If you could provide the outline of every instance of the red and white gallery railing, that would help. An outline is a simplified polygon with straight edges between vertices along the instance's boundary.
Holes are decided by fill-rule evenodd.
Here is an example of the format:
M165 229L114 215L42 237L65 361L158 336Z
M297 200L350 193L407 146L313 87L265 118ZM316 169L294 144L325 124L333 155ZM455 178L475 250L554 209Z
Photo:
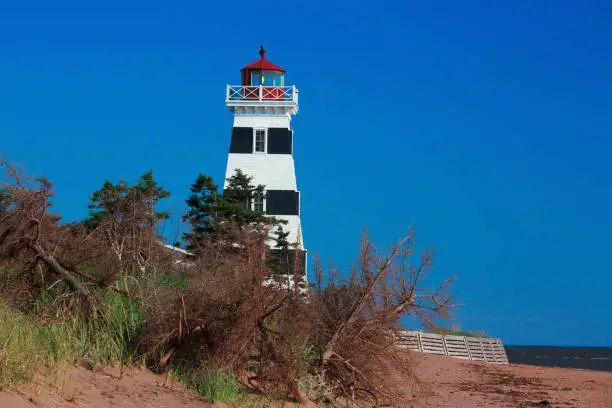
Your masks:
M226 92L226 101L246 101L251 102L255 101L276 102L290 102L297 103L298 96L298 92L295 86L235 86L227 85Z

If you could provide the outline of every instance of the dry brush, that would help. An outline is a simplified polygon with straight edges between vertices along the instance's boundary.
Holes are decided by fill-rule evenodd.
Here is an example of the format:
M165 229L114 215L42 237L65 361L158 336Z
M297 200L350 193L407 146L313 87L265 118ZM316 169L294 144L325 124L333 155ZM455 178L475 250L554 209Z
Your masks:
M386 251L379 250L364 232L358 259L349 271L340 274L334 267L326 271L317 260L314 266L315 281L306 293L286 282L299 282L303 273L297 264L291 269L294 276L284 276L279 270L287 271L267 246L271 225L225 225L223 232L202 237L197 255L178 264L157 240L154 197L148 197L145 192L115 197L113 211L91 230L78 223L62 224L60 216L51 212L52 184L45 178L30 178L7 160L0 160L5 172L0 188L0 261L19 265L33 293L38 285L64 287L58 295L65 310L76 313L105 307L98 289L125 291L116 284L121 277L130 276L134 281L149 282L151 276L181 273L187 277L186 285L179 288L156 287L153 292L143 290L138 294L146 305L144 322L136 340L137 351L156 369L192 370L204 366L242 378L250 387L269 394L292 397L301 402L312 401L322 404L344 398L350 402L363 397L362 392L392 404L403 398L402 389L412 376L408 355L394 345L401 317L412 316L431 328L441 318L450 317L455 305L450 290L452 279L446 280L437 290L429 291L424 287L425 275L432 266L433 251L416 252L413 231Z

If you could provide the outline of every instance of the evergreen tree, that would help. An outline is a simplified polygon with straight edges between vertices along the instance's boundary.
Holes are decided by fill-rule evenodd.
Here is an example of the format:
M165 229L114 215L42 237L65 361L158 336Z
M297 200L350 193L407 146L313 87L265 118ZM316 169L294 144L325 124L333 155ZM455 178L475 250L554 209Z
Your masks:
M227 185L221 196L218 192L218 186L213 183L212 178L200 174L191 188L192 195L187 199L188 212L183 219L191 225L191 232L183 234L183 238L187 243L189 249L194 249L201 245L203 238L208 234L221 234L225 227L232 226L242 227L247 225L258 226L274 225L287 222L273 217L266 216L265 212L254 209L254 203L256 199L264 199L265 186L253 184L252 177L237 169L235 173L227 179Z
M288 251L290 246L290 242L288 240L289 235L290 235L289 231L285 231L282 225L278 225L276 230L275 230L273 239L274 239L277 248L280 250Z
M275 243L275 248L272 252L274 256L270 261L270 265L273 270L275 270L275 274L282 275L290 274L289 251L291 245L288 239L290 234L289 231L285 231L282 224L279 224L274 232L273 239Z
M89 216L83 221L88 231L92 231L99 226L106 217L112 217L120 213L121 202L123 201L129 188L125 181L121 181L116 185L107 180L101 189L93 193L88 206L89 210Z
M183 240L187 242L189 249L195 249L200 243L205 234L211 233L215 230L216 220L217 203L220 197L218 191L218 187L213 181L212 177L207 176L200 174L189 190L192 193L186 201L188 208L188 212L183 216L183 220L189 223L192 231L183 234Z
M93 193L89 206L89 216L84 220L84 224L89 232L98 227L108 217L115 218L115 221L120 222L129 214L129 206L137 202L142 206L148 226L153 227L159 221L169 218L169 213L165 212L158 212L154 209L159 201L170 196L169 192L158 185L154 178L152 170L143 174L135 185L131 186L123 180L116 184L106 181L101 189Z
M217 209L219 221L228 221L240 226L251 224L270 224L275 221L272 217L267 217L263 211L254 210L253 205L256 199L264 199L265 185L259 185L256 186L252 184L252 177L245 174L238 168L233 175L227 179L228 183L223 193L223 199L219 201Z

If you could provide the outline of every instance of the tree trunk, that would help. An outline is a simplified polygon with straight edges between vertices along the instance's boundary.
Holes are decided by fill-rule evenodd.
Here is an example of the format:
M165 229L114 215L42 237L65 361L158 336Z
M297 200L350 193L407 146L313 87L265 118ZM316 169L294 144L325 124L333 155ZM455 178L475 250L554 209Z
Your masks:
M51 269L51 271L64 280L71 288L84 297L91 307L95 308L100 306L101 303L96 295L87 288L77 277L60 265L54 257L50 255L41 247L39 243L35 242L31 244L31 248L35 251L37 256Z
M357 319L373 293L378 283L386 276L386 272L393 262L399 251L402 247L410 238L408 235L401 243L396 246L381 268L378 271L362 296L357 301L353 309L347 319L338 327L325 347L323 353L323 362L324 362L330 359L334 352L333 351L336 345L343 335L346 330L352 326Z

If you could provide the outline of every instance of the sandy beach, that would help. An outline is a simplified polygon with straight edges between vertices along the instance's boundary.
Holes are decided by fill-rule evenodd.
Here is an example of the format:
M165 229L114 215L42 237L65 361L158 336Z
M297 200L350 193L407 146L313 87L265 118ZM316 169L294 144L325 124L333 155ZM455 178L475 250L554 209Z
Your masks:
M483 407L576 407L607 408L612 407L612 373L586 370L532 366L528 365L506 365L466 361L445 357L413 353L415 364L415 372L422 383L423 389L414 404L414 408L437 407L455 407L460 408Z
M428 408L520 407L570 407L607 408L612 407L612 373L585 370L517 365L503 365L466 361L444 357L413 353L413 359L418 382L416 386L407 387L406 392L414 400L405 407ZM165 376L155 375L145 370L129 369L121 376L119 370L88 371L82 368L76 368L69 371L64 382L49 383L25 386L18 391L0 392L0 407L21 408L43 407L48 408L71 407L94 408L198 408L210 406L181 389L180 384L165 380ZM285 403L285 407L294 405Z

